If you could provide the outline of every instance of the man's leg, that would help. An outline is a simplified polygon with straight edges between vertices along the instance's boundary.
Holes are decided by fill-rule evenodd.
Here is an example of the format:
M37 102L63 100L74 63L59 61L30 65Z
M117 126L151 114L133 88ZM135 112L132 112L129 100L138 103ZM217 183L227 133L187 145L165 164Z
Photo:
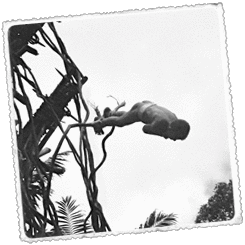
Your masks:
M139 121L138 118L137 111L132 109L128 112L116 112L112 114L114 115L107 118L101 120L101 124L102 128L108 126L112 126L123 127L134 123Z
M122 127L128 125L132 124L136 122L140 121L138 116L139 104L141 103L136 103L131 109L129 112L119 111L111 111L111 116L110 116L106 118L102 118L99 120L94 122L94 128L96 132L100 132L101 131L103 127L112 126Z

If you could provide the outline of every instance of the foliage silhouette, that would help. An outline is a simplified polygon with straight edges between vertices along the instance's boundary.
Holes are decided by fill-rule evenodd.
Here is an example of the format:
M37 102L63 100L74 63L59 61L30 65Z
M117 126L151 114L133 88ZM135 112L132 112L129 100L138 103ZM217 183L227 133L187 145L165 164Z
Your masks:
M29 186L30 201L32 206L37 210L39 209L38 201L42 200L45 198L43 194L42 185L38 171L35 167L32 173L32 177ZM59 176L60 176L65 172L64 163L67 160L63 157L66 156L70 153L68 151L66 152L60 152L54 162L53 171L53 173ZM32 236L32 232L33 228L30 224L32 224L32 217L30 213L28 213L29 210L27 209L26 204L27 203L23 202L24 207L26 207L26 209L24 209L24 215L26 223L29 227L25 229L28 236ZM45 172L42 175L42 180L45 184L48 180L48 179L50 168L50 163L52 159L53 158L48 158L47 160L43 162L40 159L40 162L42 165ZM42 230L43 231L36 234L35 237L49 236L50 234L50 233L46 233L46 229L43 228ZM51 234L53 234L57 235L57 230L55 233L54 230ZM36 212L36 215L38 215L38 212Z
M157 213L157 212L158 211L154 210L147 219L144 224L141 224L139 228L142 229L147 228L162 227L169 226L173 225L177 223L176 216L177 215L170 213L172 214L165 214L162 212L161 211Z
M89 215L85 218L86 223L90 217L95 232L110 231L110 228L104 216L101 205L98 200L98 189L96 181L96 173L98 169L94 161L93 153L86 128L89 124L87 122L91 113L83 96L82 87L87 81L88 77L84 76L69 55L63 42L57 32L53 22L41 23L18 25L10 27L8 31L13 94L14 100L15 117L18 153L19 165L19 174L23 212L24 233L31 238L55 235L62 235L59 223L57 212L51 198L52 174L62 175L66 171L62 163L62 156L59 152L64 140L67 142L71 152L81 171L81 177L84 182L87 197L90 208ZM43 95L40 85L34 75L30 66L25 61L23 54L28 53L35 56L39 55L39 45L46 48L50 48L54 52L61 58L64 65L65 71L63 75L57 68L56 70L62 77L61 81L55 82L56 88L48 95ZM62 135L61 140L59 141L52 157L45 162L40 159L44 147L58 127ZM80 137L79 146L75 147L70 139L68 134L69 130L74 128L78 129L78 133ZM61 123L65 116L72 118L73 124L68 125L66 131ZM33 98L43 100L40 106L34 113L33 108ZM106 152L103 146L104 158L99 166L102 165L106 157ZM103 142L104 147L106 139L111 135L107 135ZM73 103L73 107L69 108L70 103ZM46 231L49 227L51 232Z
M78 205L75 205L75 200L72 200L71 196L69 196L65 198L62 198L62 201L58 202L57 201L58 207L58 211L57 209L59 226L63 235L68 235L83 234L86 229L86 233L94 232L93 231L92 227L89 223L85 222L84 214L79 210L77 210Z
M234 216L234 208L233 195L232 180L229 180L229 183L219 182L221 183L216 184L215 188L214 189L214 195L209 198L207 204L202 205L195 220L195 223L204 223L211 222L226 221L232 219Z

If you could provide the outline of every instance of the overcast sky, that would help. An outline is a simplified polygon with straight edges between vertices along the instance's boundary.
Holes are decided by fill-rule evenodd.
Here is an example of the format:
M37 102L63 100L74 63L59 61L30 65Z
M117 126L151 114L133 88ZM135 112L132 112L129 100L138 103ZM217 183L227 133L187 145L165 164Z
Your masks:
M106 162L98 172L99 201L102 205L105 216L113 231L128 230L139 227L155 208L167 213L175 213L178 217L178 224L182 226L192 225L201 205L206 203L212 193L215 183L222 181L227 182L231 178L225 91L226 75L223 42L222 8L213 5L208 6L157 10L116 14L87 16L67 20L56 24L56 28L74 62L89 79L83 89L85 98L99 106L102 111L105 106L116 107L116 102L107 95L114 95L120 102L127 101L124 110L129 110L137 101L150 100L173 111L179 118L187 120L192 127L187 140L174 142L157 136L147 135L142 132L143 123L138 123L122 128L117 128L111 138L106 143L108 155ZM50 94L57 85L60 77L53 67L59 68L62 72L62 63L60 58L48 48L41 47L37 58L26 55L26 60L31 67L44 93ZM59 200L62 196L71 195L80 202L82 208L88 208L80 171L70 156L66 174L61 178L56 178L52 187L55 192L53 198ZM89 129L89 135L95 155L95 159L98 164L102 157L101 142L102 136L94 135L93 130ZM61 135L57 130L47 145L54 151ZM70 137L78 144L78 134L75 128ZM62 150L69 150L65 143ZM89 120L94 118L93 112Z

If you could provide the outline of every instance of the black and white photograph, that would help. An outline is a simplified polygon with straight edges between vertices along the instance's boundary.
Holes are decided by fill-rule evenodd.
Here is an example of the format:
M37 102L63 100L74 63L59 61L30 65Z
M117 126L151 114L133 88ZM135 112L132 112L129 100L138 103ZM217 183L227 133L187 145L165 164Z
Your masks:
M37 20L11 21L4 23L5 52L12 138L20 238L29 242L36 241L94 237L116 234L141 233L238 224L242 223L239 183L231 100L224 12L222 3L157 8L65 17L55 17Z

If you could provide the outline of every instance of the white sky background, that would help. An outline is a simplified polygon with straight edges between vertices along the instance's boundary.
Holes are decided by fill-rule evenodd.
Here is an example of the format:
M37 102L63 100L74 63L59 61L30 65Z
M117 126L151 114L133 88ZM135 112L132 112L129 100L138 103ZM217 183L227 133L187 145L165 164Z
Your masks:
M139 227L156 207L166 213L174 213L178 215L178 225L183 226L192 224L201 205L206 203L216 183L222 181L227 182L231 176L230 169L228 135L224 89L225 78L221 58L225 51L220 48L220 32L223 27L220 21L220 11L214 6L193 8L165 9L152 11L101 16L88 16L55 24L58 32L64 42L71 57L80 69L89 79L84 88L84 97L97 104L101 110L106 106L115 107L116 103L107 95L113 95L120 101L126 100L125 110L129 110L134 103L144 100L150 100L171 110L180 118L187 120L191 126L190 136L183 142L175 142L155 136L147 135L142 132L143 124L139 123L122 128L117 128L106 144L108 158L96 175L99 189L99 201L102 205L105 216L113 231L128 230ZM44 93L50 94L61 79L53 67L62 69L61 59L48 48L39 47L39 58L26 55L27 62L32 69ZM54 199L60 200L61 196L71 195L81 202L82 207L87 207L80 171L71 156L71 160L67 165L67 172L53 184ZM102 136L94 135L93 130L89 129L89 134L97 164L102 158L101 142ZM60 137L57 131L47 145L54 151ZM78 144L78 131L74 130L70 136L74 140L74 144ZM62 150L69 150L65 144ZM95 117L92 113L90 121Z

